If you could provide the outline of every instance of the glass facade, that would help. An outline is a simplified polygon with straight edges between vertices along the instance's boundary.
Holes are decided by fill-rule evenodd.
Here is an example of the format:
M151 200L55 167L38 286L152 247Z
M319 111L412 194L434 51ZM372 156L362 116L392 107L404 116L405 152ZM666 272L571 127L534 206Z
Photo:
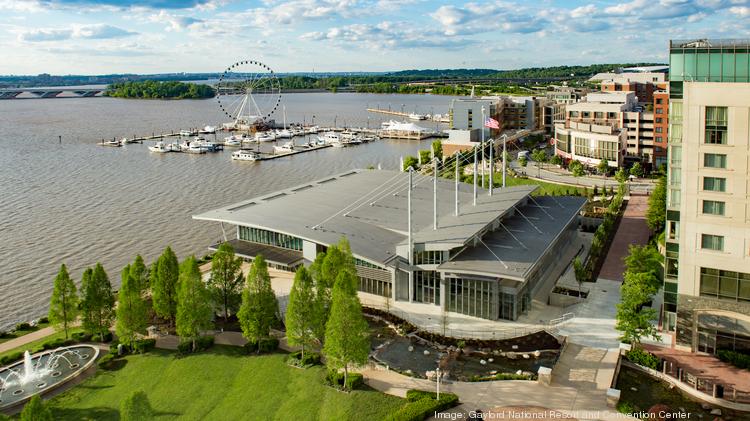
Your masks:
M750 53L747 41L719 40L694 40L690 41L670 41L670 98L682 98L682 81L710 82L750 82Z
M745 273L708 268L700 268L700 295L736 301L750 302L750 274Z
M586 138L574 137L574 153L579 156L601 159L605 159L611 161L618 161L618 142L614 141L596 140L596 141Z
M385 270L386 270L384 267L377 265L355 257L354 259L355 261L355 265L363 267Z
M359 276L359 286L358 290L362 292L373 294L386 297L391 297L391 282L368 278Z
M496 298L494 295L492 282L488 281L459 278L447 278L447 285L448 289L447 304L448 310L455 312L477 317L489 319L496 319L498 316L498 311L496 307Z
M256 243L269 245L282 248L300 251L302 250L302 239L287 235L271 231L249 227L239 226L239 239Z
M438 272L434 271L414 271L414 277L413 300L417 302L436 304L440 304L440 276Z
M444 251L422 251L420 252L414 252L414 264L419 265L438 264L443 263L444 259Z
M562 133L556 133L556 145L557 149L566 153L571 153L570 140L570 135Z

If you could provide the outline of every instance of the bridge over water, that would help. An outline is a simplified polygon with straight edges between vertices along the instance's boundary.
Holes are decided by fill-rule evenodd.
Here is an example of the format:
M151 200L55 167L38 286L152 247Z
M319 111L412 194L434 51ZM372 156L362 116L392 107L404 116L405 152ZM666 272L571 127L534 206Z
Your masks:
M105 88L75 88L53 87L51 88L16 88L0 89L0 100L19 99L50 98L77 98L98 97L103 95Z

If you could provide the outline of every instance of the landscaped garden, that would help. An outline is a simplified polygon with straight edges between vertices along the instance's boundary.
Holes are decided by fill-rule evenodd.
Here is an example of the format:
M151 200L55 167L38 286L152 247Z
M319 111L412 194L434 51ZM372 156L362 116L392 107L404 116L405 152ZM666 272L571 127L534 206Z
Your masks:
M291 367L285 363L286 354L278 353L267 355L247 355L243 348L217 345L210 350L183 357L172 351L154 350L144 354L124 356L111 371L100 369L97 375L50 401L51 410L56 420L118 420L121 400L133 391L144 390L154 414L160 419L202 420L207 419L277 419L281 420L308 419L381 419L405 405L405 400L362 387L347 394L325 385L326 368L320 366L307 369Z

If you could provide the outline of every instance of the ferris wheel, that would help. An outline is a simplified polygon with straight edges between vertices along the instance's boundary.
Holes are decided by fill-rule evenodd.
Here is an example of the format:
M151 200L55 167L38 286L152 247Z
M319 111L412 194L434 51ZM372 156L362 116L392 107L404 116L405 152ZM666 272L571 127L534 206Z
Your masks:
M231 119L229 125L236 129L244 130L264 124L269 121L271 116L279 106L281 101L281 90L280 83L273 70L263 63L252 60L244 60L235 63L226 68L220 77L216 87L218 104L221 111Z

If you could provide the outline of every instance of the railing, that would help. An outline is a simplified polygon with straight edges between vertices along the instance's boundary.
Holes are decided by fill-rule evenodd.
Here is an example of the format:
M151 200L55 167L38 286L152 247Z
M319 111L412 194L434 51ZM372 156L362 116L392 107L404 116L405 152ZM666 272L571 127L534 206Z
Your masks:
M684 39L682 40L670 40L670 48L710 48L733 47L746 47L750 46L750 39L689 39L691 40Z
M719 378L709 377L691 371L677 364L676 362L667 358L661 359L662 373L680 382L689 386L693 389L711 396L718 399L726 400L731 402L747 404L750 403L750 392L736 389L733 385L728 385Z

